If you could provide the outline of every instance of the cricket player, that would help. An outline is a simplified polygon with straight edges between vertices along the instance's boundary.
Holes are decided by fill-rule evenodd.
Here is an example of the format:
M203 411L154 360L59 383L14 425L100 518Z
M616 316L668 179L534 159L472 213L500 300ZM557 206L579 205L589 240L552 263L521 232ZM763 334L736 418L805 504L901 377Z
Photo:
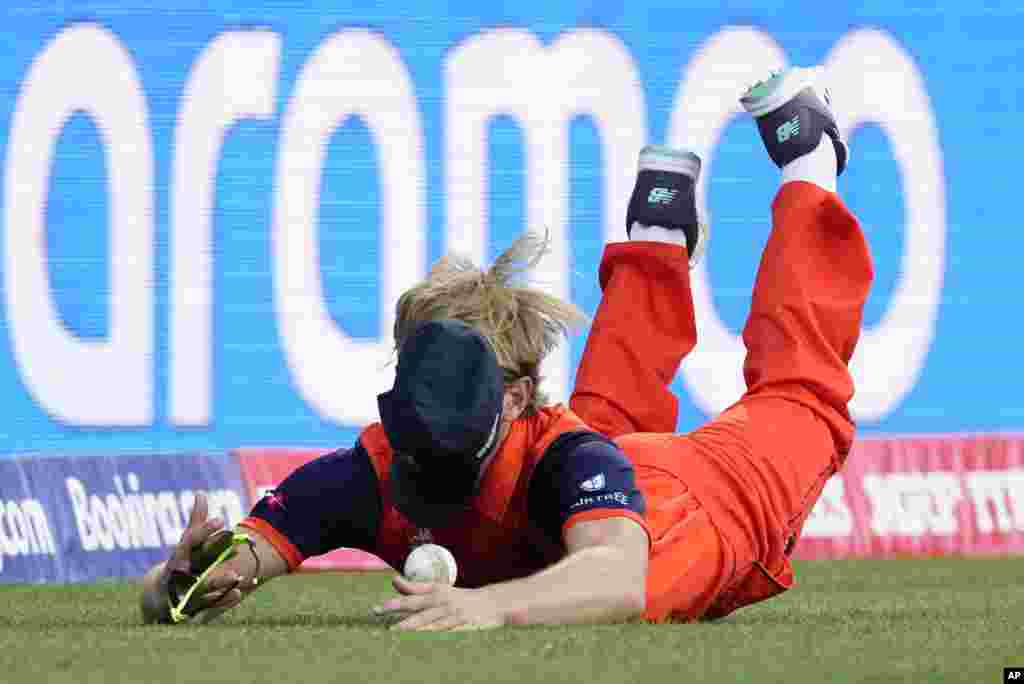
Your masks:
M688 274L709 239L694 206L701 161L691 152L645 147L627 216L628 242L607 245L598 274L603 292L569 406L544 406L538 391L540 361L577 319L577 311L541 293L508 284L513 264L537 253L522 239L486 273L446 259L399 301L395 335L399 353L394 388L379 397L381 422L364 429L354 447L325 455L299 468L258 504L240 527L252 543L197 582L208 563L194 551L224 523L207 519L205 499L198 499L188 528L170 560L151 569L144 581L142 607L145 620L167 621L185 588L197 587L184 612L207 620L233 607L265 581L296 569L304 559L340 547L364 548L400 570L411 547L427 539L450 549L459 563L456 587L394 579L395 596L374 609L397 617L393 628L416 630L480 629L505 625L710 619L776 595L794 584L789 555L827 479L843 465L855 431L847 406L854 389L847 366L855 347L872 276L871 259L858 223L834 192L848 157L816 69L790 68L752 87L741 97L783 179L772 206L773 226L757 274L749 317L744 328L746 394L718 417L689 434L676 434L677 400L667 387L697 338Z

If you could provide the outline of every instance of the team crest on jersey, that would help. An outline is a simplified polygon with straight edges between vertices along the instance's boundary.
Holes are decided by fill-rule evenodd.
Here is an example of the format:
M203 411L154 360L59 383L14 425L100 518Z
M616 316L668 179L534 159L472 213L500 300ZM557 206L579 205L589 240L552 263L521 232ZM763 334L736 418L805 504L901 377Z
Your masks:
M583 491L590 492L595 492L604 489L606 482L605 476L602 472L583 481L579 484L579 488Z

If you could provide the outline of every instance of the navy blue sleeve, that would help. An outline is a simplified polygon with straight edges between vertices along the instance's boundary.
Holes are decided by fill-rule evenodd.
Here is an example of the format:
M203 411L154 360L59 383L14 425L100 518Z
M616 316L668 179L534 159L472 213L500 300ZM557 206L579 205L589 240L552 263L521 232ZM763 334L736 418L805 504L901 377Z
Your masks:
M555 440L542 457L530 480L528 494L528 509L531 520L555 542L562 543L562 527L570 517L579 513L601 509L628 511L642 516L645 511L645 500L635 481L634 467L620 448L603 436L590 432L574 432L564 434Z
M366 450L357 442L354 448L339 450L320 457L296 469L275 489L257 503L249 516L262 519L288 540L305 557L317 556L340 547L347 547L372 551L375 545L382 512L382 506L376 474Z

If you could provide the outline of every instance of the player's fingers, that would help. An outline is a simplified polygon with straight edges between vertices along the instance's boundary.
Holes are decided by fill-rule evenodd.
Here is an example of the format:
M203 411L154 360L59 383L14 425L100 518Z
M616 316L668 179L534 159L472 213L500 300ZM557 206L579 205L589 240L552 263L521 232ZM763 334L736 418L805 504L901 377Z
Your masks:
M436 597L432 594L422 594L424 595L405 596L391 599L373 608L373 614L382 615L390 613L402 612L415 613L430 608L436 605Z
M203 580L202 584L195 592L192 603L201 607L200 609L206 609L220 604L236 590L242 590L242 579L236 572L225 570L215 572Z
M189 530L186 530L173 550L171 554L171 560L167 565L168 569L175 569L187 572L189 569L189 562L191 546L191 535Z
M401 575L395 575L392 580L393 587L398 592L404 595L408 595L425 594L437 591L437 584L426 582L417 582L411 581Z
M215 571L204 579L202 589L205 593L215 593L236 588L240 583L242 578L236 573L232 571Z
M208 503L206 495L200 492L196 494L192 510L190 514L188 526L190 528L197 527L207 520L208 512Z
M414 630L421 629L432 623L449 616L447 608L443 606L437 606L416 613L394 625L389 629L398 630Z
M220 518L214 518L209 520L205 520L197 525L188 527L183 533L172 554L172 559L180 564L189 562L193 548L201 544L211 535L224 526L224 520Z
M206 521L195 528L191 528L185 531L175 553L181 558L185 560L191 560L192 550L201 545L213 534L223 528L225 522L220 518L215 518Z
M243 599L243 595L241 591L237 589L232 589L214 606L205 610L199 614L199 621L204 624L211 622L221 615L237 606Z
M205 542L207 538L224 527L224 520L220 518L214 518L206 521L192 530L191 539L191 543L192 547L196 546Z
M456 629L463 625L464 619L454 615L446 615L445 617L419 628L420 631L447 631Z

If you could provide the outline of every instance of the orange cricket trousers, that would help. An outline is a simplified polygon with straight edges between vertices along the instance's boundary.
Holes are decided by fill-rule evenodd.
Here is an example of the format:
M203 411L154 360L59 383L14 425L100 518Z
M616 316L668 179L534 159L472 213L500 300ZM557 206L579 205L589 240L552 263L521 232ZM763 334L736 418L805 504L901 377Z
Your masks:
M686 250L655 241L608 244L599 271L603 295L578 372L570 407L593 428L614 438L635 464L638 484L645 494L652 539L645 618L653 621L723 617L737 608L772 596L793 585L789 554L826 480L840 468L852 444L854 425L846 408L854 389L847 366L856 345L873 272L870 255L858 222L836 195L807 182L785 183L773 201L773 226L757 273L749 317L744 328L746 393L728 410L690 434L676 434L677 400L668 387L681 362L697 342Z

